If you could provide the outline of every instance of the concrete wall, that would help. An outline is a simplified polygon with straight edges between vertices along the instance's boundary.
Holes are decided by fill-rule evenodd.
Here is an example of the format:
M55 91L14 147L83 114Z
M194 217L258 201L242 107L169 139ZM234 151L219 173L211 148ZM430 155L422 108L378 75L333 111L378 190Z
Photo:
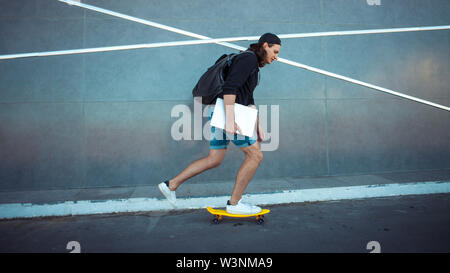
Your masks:
M0 191L83 188L155 184L174 176L192 161L208 154L208 141L176 140L171 137L171 127L178 118L170 116L173 107L182 103L193 108L191 91L201 74L222 54L235 51L218 45L198 45L192 46L6 60L0 61ZM255 178L271 177L374 173L394 171L450 168L450 113L445 111L280 63L276 63L262 69L260 83L255 92L256 104L264 105L279 105L279 148L267 153ZM450 2L446 0L381 0L381 5L369 5L366 0L334 0L226 1L198 0L192 1L91 0L82 2L212 37L260 35L266 32L288 33L421 26L446 25L450 24ZM280 56L289 59L446 105L450 105L450 82L449 31L419 32L284 40ZM0 0L0 54L5 54L184 40L192 38L75 7L53 0ZM231 145L224 163L216 169L199 175L196 181L233 179L244 156L238 149ZM248 46L249 42L237 42L242 46Z

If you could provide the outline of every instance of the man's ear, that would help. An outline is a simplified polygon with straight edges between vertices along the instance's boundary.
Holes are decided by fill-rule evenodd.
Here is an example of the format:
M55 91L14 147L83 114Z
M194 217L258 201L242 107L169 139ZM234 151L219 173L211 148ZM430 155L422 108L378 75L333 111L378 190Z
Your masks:
M268 46L268 42L264 42L263 44L263 48L266 49L267 49L269 45Z

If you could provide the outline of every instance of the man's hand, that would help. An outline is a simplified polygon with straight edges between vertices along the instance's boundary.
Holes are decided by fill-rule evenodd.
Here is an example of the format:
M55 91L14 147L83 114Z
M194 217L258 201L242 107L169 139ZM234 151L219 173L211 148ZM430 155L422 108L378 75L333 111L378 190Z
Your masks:
M262 142L266 140L266 135L264 130L260 125L259 121L259 117L258 115L256 123L257 125L257 140L258 142ZM256 109L257 109L255 105L249 105L249 107Z
M258 142L262 142L266 140L266 135L263 128L258 124L257 134Z
M240 134L242 134L242 132L240 128L234 121L235 120L230 120L230 123L227 119L225 129L226 133L233 135L237 132Z
M234 106L236 95L227 95L229 94L223 96L225 108L226 120L225 129L226 133L234 135L237 131L241 134L242 134L242 132L238 125L235 123Z

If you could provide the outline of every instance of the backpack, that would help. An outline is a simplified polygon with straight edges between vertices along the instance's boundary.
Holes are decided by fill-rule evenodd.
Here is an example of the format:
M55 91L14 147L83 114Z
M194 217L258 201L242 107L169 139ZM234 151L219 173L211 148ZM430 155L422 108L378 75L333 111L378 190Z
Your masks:
M202 97L202 103L207 105L214 104L218 96L223 90L222 88L224 84L228 71L228 70L232 63L233 58L238 55L235 53L230 54L224 54L216 61L214 65L209 68L201 77L196 85L192 91L193 97ZM243 51L245 52L238 53L242 54L246 52L250 52L254 54L252 51Z

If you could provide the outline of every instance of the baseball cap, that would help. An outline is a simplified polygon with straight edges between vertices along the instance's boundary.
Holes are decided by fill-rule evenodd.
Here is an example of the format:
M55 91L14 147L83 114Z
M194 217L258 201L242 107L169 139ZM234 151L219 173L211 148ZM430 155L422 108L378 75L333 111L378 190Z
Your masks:
M265 33L260 37L258 42L261 43L267 42L269 44L277 44L281 45L281 41L279 37L274 34L270 33Z

